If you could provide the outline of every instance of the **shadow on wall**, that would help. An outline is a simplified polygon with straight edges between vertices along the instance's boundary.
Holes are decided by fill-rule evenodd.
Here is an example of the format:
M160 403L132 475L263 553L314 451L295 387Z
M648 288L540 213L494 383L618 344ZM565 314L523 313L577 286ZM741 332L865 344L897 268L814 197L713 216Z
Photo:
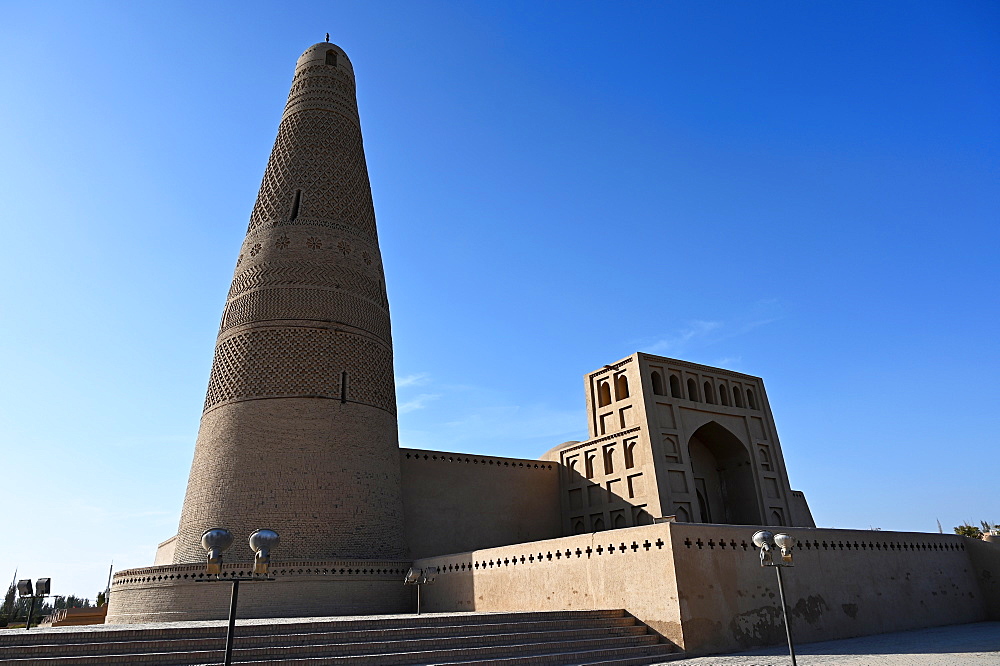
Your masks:
M646 510L645 505L634 505L631 500L613 491L610 487L601 485L591 480L594 475L594 466L598 464L604 465L606 470L612 463L608 458L598 461L596 455L584 458L584 474L572 467L560 466L563 476L563 482L568 489L562 498L564 515L570 516L567 536L636 526L653 524L655 518ZM625 450L625 462L628 467L629 449Z

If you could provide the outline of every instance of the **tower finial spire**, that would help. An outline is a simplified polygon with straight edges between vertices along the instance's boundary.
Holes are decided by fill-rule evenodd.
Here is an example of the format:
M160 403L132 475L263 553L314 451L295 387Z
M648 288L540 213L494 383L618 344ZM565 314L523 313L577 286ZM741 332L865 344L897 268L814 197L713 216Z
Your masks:
M328 44L330 41L330 34L327 32L325 35L325 40Z

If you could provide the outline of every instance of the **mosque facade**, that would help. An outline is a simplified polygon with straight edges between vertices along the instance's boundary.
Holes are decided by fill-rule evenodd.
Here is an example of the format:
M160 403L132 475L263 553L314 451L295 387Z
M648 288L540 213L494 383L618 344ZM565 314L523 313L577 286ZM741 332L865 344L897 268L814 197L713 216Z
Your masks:
M759 630L733 619L753 612L750 590L762 580L746 541L760 525L801 535L810 555L829 555L824 571L842 584L823 599L816 636L851 635L856 618L836 607L855 605L851 564L886 573L898 565L924 576L921 589L896 590L885 579L871 583L889 595L861 617L885 630L988 617L1000 604L978 580L993 560L949 535L878 535L817 529L803 493L792 489L762 378L639 352L583 376L589 439L559 444L536 460L399 448L390 318L374 211L363 147L352 62L340 47L324 42L310 47L298 60L288 98L224 307L198 438L177 534L159 545L152 565L115 574L108 623L225 618L229 603L225 586L194 584L206 576L200 537L208 528L228 528L239 540L226 554L224 576L249 575L253 553L238 542L258 528L275 529L283 539L272 564L273 582L248 585L241 594L240 617L293 617L413 612L413 590L401 582L410 566L435 566L442 574L425 595L430 608L443 611L624 608L685 649L716 649L767 642L771 624ZM898 606L948 584L975 601L936 600L936 612L899 620ZM868 562L883 546L897 558Z

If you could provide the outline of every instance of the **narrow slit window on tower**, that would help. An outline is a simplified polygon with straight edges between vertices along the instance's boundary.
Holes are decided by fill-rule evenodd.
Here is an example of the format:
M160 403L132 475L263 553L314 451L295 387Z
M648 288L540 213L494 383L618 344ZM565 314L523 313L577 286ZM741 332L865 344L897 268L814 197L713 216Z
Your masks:
M297 189L294 196L292 205L290 213L290 220L296 220L298 216L301 199L301 190Z
M754 394L751 389L747 389L747 406L751 409L756 410L757 406Z
M733 386L733 394L734 402L735 406L739 408L743 408L743 402L742 397L739 386Z
M669 380L671 397L676 398L683 398L679 378L675 375L671 374Z
M715 404L715 399L713 387L711 382L707 381L704 384L704 389L705 401L710 404Z
M348 375L346 371L343 371L341 378L341 395L340 397L341 403L346 403L347 399L348 381Z
M326 51L326 59L325 64L328 65L337 66L337 54L333 49Z
M720 383L719 387L719 396L721 404L728 407L729 403L728 394L725 386Z

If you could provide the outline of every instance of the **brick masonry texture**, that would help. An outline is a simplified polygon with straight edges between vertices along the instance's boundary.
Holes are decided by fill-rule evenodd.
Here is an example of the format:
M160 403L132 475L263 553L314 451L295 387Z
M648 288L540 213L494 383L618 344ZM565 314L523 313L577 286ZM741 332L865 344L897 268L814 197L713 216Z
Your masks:
M239 613L241 618L292 617L362 613L399 613L409 611L413 591L400 583L410 563L396 560L338 560L334 561L292 561L273 564L271 575L276 581L241 584ZM197 583L206 578L203 564L193 565L175 565L128 570L115 576L112 591L113 602L106 622L112 624L219 619L228 614L231 585L221 583ZM225 576L247 576L251 574L249 566L224 565Z
M774 569L761 567L751 540L755 527L705 524L664 523L417 560L414 567L439 566L437 581L425 589L424 601L429 612L623 608L689 653L714 653L780 643L784 637ZM996 619L1000 547L953 535L797 528L785 529L801 540L795 551L795 567L785 570L785 586L796 640L805 642L941 625Z
M226 561L250 561L252 554L242 543L255 528L271 528L282 536L281 550L295 557L319 560L405 557L390 322L372 200L358 116L353 69L345 53L333 44L316 44L299 58L287 103L241 250L223 316L173 558L176 565L203 561L200 534L213 526L230 529L238 541Z

